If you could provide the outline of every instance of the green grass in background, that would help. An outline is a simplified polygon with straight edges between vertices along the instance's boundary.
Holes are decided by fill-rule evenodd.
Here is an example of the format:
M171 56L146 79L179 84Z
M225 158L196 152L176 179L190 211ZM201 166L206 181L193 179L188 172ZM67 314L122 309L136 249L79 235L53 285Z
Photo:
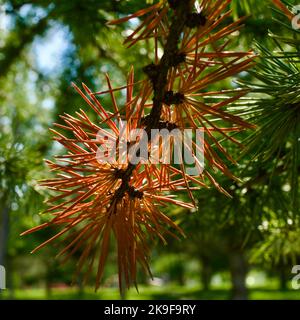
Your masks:
M230 290L226 289L215 289L208 291L204 291L199 287L194 287L186 288L178 286L167 286L163 288L159 288L147 286L141 286L139 294L133 289L128 292L126 298L130 300L151 300L155 299L160 300L176 299L209 300L222 300L230 298ZM14 299L39 299L70 300L74 299L91 300L107 300L111 299L114 300L121 299L118 290L111 288L102 288L96 294L92 288L88 288L81 292L78 290L73 288L63 289L53 289L50 295L47 295L46 289L32 289L16 290L14 293ZM296 300L300 299L300 291L294 290L281 291L270 288L256 288L249 290L249 298L256 300ZM9 291L2 291L2 299L10 299Z

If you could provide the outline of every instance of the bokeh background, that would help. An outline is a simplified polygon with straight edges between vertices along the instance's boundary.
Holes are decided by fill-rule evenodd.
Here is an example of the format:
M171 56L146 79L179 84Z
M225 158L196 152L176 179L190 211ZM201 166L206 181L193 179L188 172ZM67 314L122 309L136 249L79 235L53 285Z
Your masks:
M124 38L133 28L132 22L116 27L106 27L106 21L127 15L147 6L147 0L58 0L54 1L0 0L0 264L6 267L8 289L0 292L0 299L119 299L120 295L117 287L116 258L112 250L101 289L95 294L92 280L89 287L82 287L80 279L71 287L72 274L78 257L74 256L70 262L61 266L55 256L59 249L60 243L46 247L32 256L29 252L52 235L52 230L47 230L25 237L19 237L21 232L46 220L40 213L45 209L43 201L48 197L46 190L38 186L37 181L51 175L43 160L61 152L61 147L51 140L51 134L48 129L64 112L72 114L81 107L89 113L88 108L71 86L72 81L80 85L82 81L95 91L105 90L105 72L109 74L115 86L122 86L131 65L135 67L137 80L143 77L142 68L153 60L153 43L139 43L130 50L121 45ZM279 173L270 183L269 178L271 163L261 166L249 157L239 160L239 165L231 169L241 178L241 182L234 182L222 176L218 176L219 182L234 195L232 200L212 189L199 191L197 195L199 210L191 212L169 207L168 214L175 216L186 233L186 238L179 241L170 238L168 246L153 242L152 263L153 280L149 280L143 274L139 275L139 293L133 288L122 297L130 299L224 299L237 298L264 299L300 299L300 292L291 288L292 268L299 261L300 253L299 229L293 227L293 220L290 216L289 195L291 188L283 174ZM232 48L244 50L255 47L255 41L272 49L273 44L268 37L268 30L284 34L274 16L269 0L232 0L232 21L240 16L249 15L243 30L231 36ZM235 83L231 79L217 84L216 89L233 87ZM251 80L251 74L241 74L241 78ZM232 148L232 153L238 158L240 150ZM107 99L106 108L112 108Z

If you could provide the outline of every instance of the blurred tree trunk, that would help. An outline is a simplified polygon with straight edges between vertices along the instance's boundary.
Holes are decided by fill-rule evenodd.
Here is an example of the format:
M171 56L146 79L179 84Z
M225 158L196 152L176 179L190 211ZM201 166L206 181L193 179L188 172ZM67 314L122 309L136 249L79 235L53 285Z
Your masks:
M1 211L0 222L0 265L3 265L6 269L6 277L7 287L9 291L9 295L10 299L14 299L14 294L13 271L12 258L11 256L9 260L8 253L8 242L9 234L10 212L10 208L7 201L7 195L8 194L4 195L1 202L3 207Z
M121 300L126 300L127 298L127 291L126 282L124 278L124 277L123 275L121 280L122 282L122 286L120 292L120 296Z
M287 289L287 280L286 276L284 271L283 273L281 270L280 275L280 290L282 291L286 291Z
M79 275L78 278L78 282L77 280L78 286L78 297L79 299L83 299L84 297L85 292L84 289L83 279L82 275Z
M279 280L280 290L282 291L286 291L288 289L287 286L287 277L285 265L282 262L279 267Z
M121 300L126 300L127 298L127 289L126 288L122 288L122 290L120 292L120 296Z
M201 266L202 266L201 271L201 281L203 288L204 291L208 291L210 290L210 286L212 275L212 269L210 264L211 262L209 258L202 256L200 256Z
M176 269L176 281L180 286L184 286L185 284L185 272L183 264L179 264L177 268Z
M204 265L202 270L201 277L203 288L204 291L208 291L210 290L210 286L212 274L212 270L210 266L206 265L206 266Z
M1 265L5 266L7 254L8 237L9 233L9 208L8 206L4 204L4 206L2 210L1 209L0 226L0 265Z
M248 292L246 284L246 278L248 270L247 262L244 255L242 251L237 250L235 251L230 252L229 261L229 266L231 275L232 289L232 297L230 297L234 300L247 300L248 298Z
M49 299L51 298L52 292L51 286L52 282L52 264L47 264L46 262L46 271L45 282L46 298Z
M6 275L7 287L9 291L9 299L13 300L14 298L15 300L15 285L14 270L15 268L13 258L13 257L8 255L6 256L7 260L6 262L7 270L10 272L6 272Z
M4 200L3 203L3 209L1 210L0 223L0 265L7 267L6 265L7 249L8 236L9 216L9 210L8 206L6 206ZM1 298L1 293L0 295L0 300Z

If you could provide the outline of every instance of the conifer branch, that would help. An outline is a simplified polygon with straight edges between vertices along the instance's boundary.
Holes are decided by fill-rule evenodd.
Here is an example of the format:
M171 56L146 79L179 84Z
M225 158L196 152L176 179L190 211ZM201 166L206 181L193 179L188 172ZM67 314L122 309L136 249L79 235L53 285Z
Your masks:
M178 56L178 43L180 39L180 36L184 29L188 16L190 13L191 5L194 1L190 0L180 2L174 9L174 14L171 23L170 30L164 49L164 53L158 65L151 64L148 68L149 72L146 72L152 82L154 95L153 100L153 105L150 114L147 118L147 124L145 130L148 136L149 136L152 129L158 128L160 120L163 102L164 100L168 78L168 71L174 66L174 62ZM130 190L130 179L136 167L136 165L129 163L127 168L123 173L121 186L116 191L112 203L118 202L124 195L124 194Z

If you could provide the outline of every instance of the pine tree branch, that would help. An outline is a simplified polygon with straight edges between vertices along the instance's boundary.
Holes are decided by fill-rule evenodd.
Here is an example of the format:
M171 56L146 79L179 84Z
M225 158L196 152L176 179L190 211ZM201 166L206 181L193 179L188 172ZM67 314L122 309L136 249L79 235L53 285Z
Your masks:
M192 0L188 1L181 1L174 12L171 23L170 30L166 43L164 46L164 53L158 65L157 66L153 66L157 72L155 79L152 83L154 95L153 100L153 106L149 115L147 118L147 124L145 130L149 137L151 130L157 128L160 120L163 102L168 79L168 72L172 67L174 62L174 58L176 58L178 49L178 42L179 42L181 33L183 32L187 17L190 12ZM137 165L129 163L122 176L122 182L120 187L116 191L111 203L115 203L121 200L125 194L130 188L130 179Z

